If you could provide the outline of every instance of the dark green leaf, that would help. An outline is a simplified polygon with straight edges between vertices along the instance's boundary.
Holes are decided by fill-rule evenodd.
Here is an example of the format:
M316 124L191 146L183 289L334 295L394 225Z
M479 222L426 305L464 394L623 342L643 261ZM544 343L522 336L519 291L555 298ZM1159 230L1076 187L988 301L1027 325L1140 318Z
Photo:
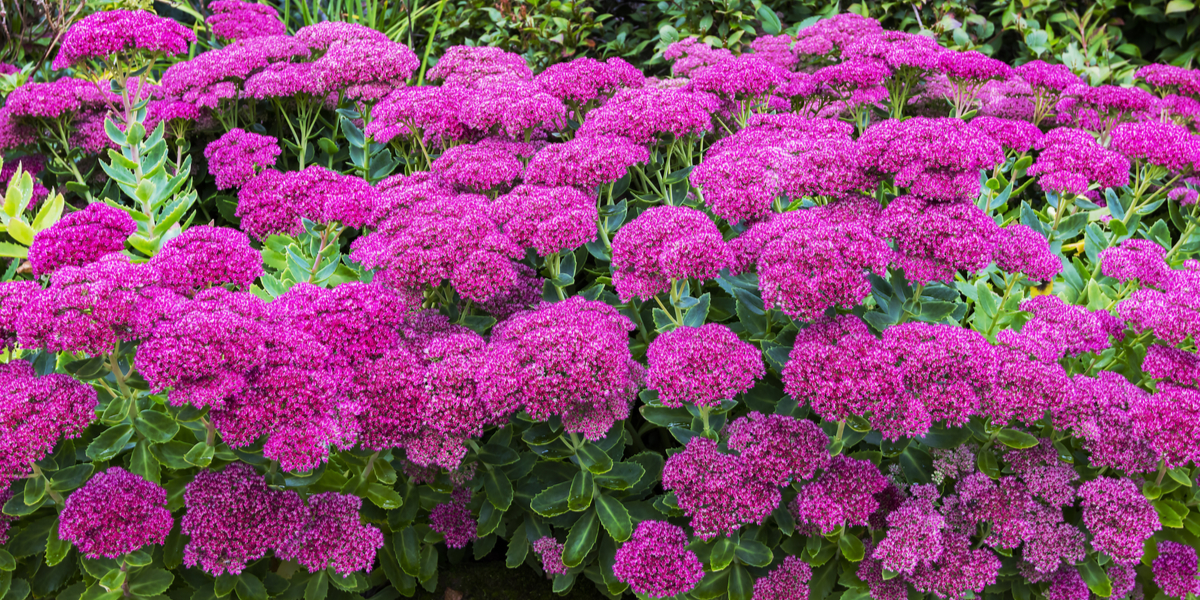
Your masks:
M179 425L170 415L152 410L143 410L134 421L137 431L149 439L158 443L164 443L170 441L179 430Z
M576 474L571 483L568 494L567 505L569 510L575 512L579 512L587 509L591 504L594 491L594 475L588 471L581 471Z
M838 542L839 548L846 559L852 562L859 562L863 559L865 551L864 545L858 537L848 533L843 533Z
M487 464L499 466L509 465L515 462L519 459L518 453L510 447L489 443L480 448L479 456L480 460Z
M585 444L576 451L576 455L581 465L586 469L592 473L598 475L606 473L612 469L613 465L612 458L601 448L589 442Z
M753 596L753 587L754 579L747 570L740 564L734 566L730 573L727 591L729 600L750 600Z
M328 577L324 571L319 571L310 578L304 589L304 600L323 600L327 597L329 584Z
M197 442L184 456L185 461L192 465L203 468L208 466L214 457L215 451L214 447L208 445L204 442Z
M640 464L633 462L619 462L614 464L613 468L604 474L595 477L595 484L603 489L623 490L631 488L638 484L642 479L646 472L645 468Z
M500 469L486 469L483 475L488 501L495 507L501 511L507 510L511 504L513 499L514 493L512 484L507 475Z
M159 568L140 569L130 578L129 591L138 596L152 596L164 593L172 584L174 577L170 572ZM239 582L238 593L242 600L252 600L241 593L241 583ZM264 589L261 597L255 596L255 600L262 600L266 598ZM240 577L244 578L249 574L244 574ZM258 585L260 589L262 585L259 581ZM258 582L257 578L253 579Z
M583 515L571 528L565 542L562 557L563 563L569 567L579 566L595 544L599 530L599 522L594 512L590 511Z
M998 433L997 440L1007 446L1012 448L1023 449L1030 448L1038 445L1038 439L1033 435L1013 429L1005 428Z
M59 523L56 521L49 529L47 540L45 555L45 563L50 566L56 565L66 558L72 547L71 542L60 539L59 534Z
M417 577L420 569L420 555L421 547L414 528L410 526L393 536L393 544L401 569L410 576Z
M990 449L981 450L977 458L977 465L981 472L987 475L994 480L1000 478L1000 470L995 456Z
M598 494L595 500L596 512L600 519L601 523L612 538L618 542L624 542L631 538L632 530L632 521L626 507L618 500L604 494Z
M1076 566L1079 573L1091 591L1098 596L1107 598L1112 595L1112 589L1111 582L1108 576L1102 568L1096 564L1095 559L1090 559Z
M701 600L714 600L726 595L731 571L727 570L722 570L717 572L709 572L705 573L703 578L690 594Z
M756 13L761 21L764 32L769 35L778 35L783 31L783 27L779 18L771 7L764 5L759 7Z
M477 536L482 538L494 532L499 525L504 515L504 510L495 507L489 503L484 503L480 510L477 525Z
M122 451L134 433L134 428L129 425L120 425L109 429L95 438L89 445L85 454L94 461L108 461Z
M58 492L70 491L82 486L85 481L90 477L94 470L93 464L84 463L56 471L53 475L50 482L51 489Z
M708 293L703 293L700 297L696 305L690 308L686 313L683 320L683 326L690 327L699 327L704 324L708 316L711 303L711 295Z
M378 483L373 483L367 486L366 494L367 498L374 504L379 507L386 510L391 510L399 508L403 505L403 500L397 491L391 487Z
M130 471L142 477L148 481L157 484L159 481L159 463L157 459L152 456L150 449L151 443L147 439L139 440L130 457Z
M773 558L772 550L760 542L743 538L738 544L735 553L738 559L744 563L753 566L764 567L770 564Z
M535 496L531 502L531 507L533 511L544 517L553 517L568 512L568 496L571 490L572 482L563 482L549 487Z
M731 563L736 554L737 545L731 538L721 536L716 542L709 557L709 568L714 571L720 571L726 569Z
M16 560L12 555L2 548L0 548L0 571L12 571L16 569Z

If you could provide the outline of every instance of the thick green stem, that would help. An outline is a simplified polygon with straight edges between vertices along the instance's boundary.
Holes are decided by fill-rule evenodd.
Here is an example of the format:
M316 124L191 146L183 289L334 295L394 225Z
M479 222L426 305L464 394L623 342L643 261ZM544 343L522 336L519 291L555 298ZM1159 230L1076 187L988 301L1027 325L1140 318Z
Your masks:
M44 473L36 463L31 461L30 464L35 478L40 476L45 482L45 488L46 492L54 501L60 507L64 505L64 500L60 494L52 489L50 486L49 478L44 477Z

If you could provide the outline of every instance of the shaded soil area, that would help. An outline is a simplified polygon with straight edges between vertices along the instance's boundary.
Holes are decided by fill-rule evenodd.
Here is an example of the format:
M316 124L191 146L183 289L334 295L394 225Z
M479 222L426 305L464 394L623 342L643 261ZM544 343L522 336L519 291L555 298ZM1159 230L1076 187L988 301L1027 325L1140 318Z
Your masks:
M592 582L581 575L569 594L561 597L553 592L551 581L525 565L509 570L502 561L487 560L480 562L467 559L456 565L450 565L443 561L439 566L438 585L434 593L430 593L419 587L415 598L421 600L556 600L560 599L575 600L604 600L605 596L599 593Z

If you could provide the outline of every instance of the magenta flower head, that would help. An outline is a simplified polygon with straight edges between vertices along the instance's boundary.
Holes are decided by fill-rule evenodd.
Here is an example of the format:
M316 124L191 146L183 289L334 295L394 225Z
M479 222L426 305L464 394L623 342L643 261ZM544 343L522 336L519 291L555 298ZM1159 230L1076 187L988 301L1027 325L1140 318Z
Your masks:
M1082 520L1092 537L1092 544L1096 550L1106 553L1118 564L1134 564L1143 556L1144 542L1162 528L1156 511L1131 480L1108 477L1100 477L1094 480L1086 482L1078 489L1082 502Z
M675 89L665 89L642 87L621 90L602 106L590 112L577 134L582 137L609 136L620 136L640 144L650 144L667 133L679 138L701 134L713 130L712 114L720 108L720 101L716 96L706 93Z
M409 208L398 211L384 222L376 232L359 238L352 246L351 258L371 269L378 269L377 276L380 282L397 288L420 289L426 286L437 287L447 279L463 299L485 301L517 284L517 272L512 260L521 256L521 250L508 236L502 233L490 217L487 201L482 196L462 195L441 197L420 202Z
M428 71L429 81L442 81L444 86L459 87L473 87L482 79L493 76L508 76L520 80L529 81L534 78L524 58L517 54L506 52L499 48L486 46L471 47L465 46L452 46L439 58L435 66Z
M1166 462L1168 468L1186 465L1189 461L1200 461L1200 390L1160 382L1157 393L1139 398L1133 405L1130 412L1138 437L1149 442L1156 455Z
M897 254L896 263L903 268L908 280L925 284L935 281L952 281L957 271L978 272L991 264L996 253L1001 236L1001 229L987 214L970 202L936 203L913 196L902 196L893 200L883 212L878 228L880 235L891 239Z
M1035 281L1052 281L1063 269L1062 260L1051 252L1048 240L1038 232L1029 227L1019 223L1013 223L1002 229L995 263L1000 269L1010 273L1024 273L1028 279Z
M163 18L142 10L114 10L94 13L72 24L64 37L58 53L52 65L53 69L65 69L85 59L105 59L114 54L136 51L170 56L188 53L188 45L196 40L195 34L188 28L171 19Z
M991 417L994 422L1005 423L1017 420L1031 425L1043 417L1047 409L1057 414L1071 391L1071 381L1062 366L1055 362L1047 362L1038 356L1045 356L1045 347L1034 339L1016 334L1009 330L1004 330L999 338L1000 344L996 349L999 366L996 384L981 406L981 413Z
M972 199L979 194L979 170L992 168L1004 161L1004 154L1000 144L977 128L959 119L915 117L904 121L888 120L873 125L859 138L859 144L866 158L877 172L893 174L897 186L908 188L913 195L934 200L959 200Z
M532 185L518 185L508 193L498 197L490 206L493 219L514 242L524 248L532 247L542 256L572 250L596 239L598 214L595 200L574 187L548 187Z
M413 73L420 64L414 52L405 45L397 42L364 40L344 41L338 40L329 45L324 55L313 63L311 74L319 89L325 92L344 91L346 97L371 101L377 100L389 94L395 87L404 85L405 80Z
M888 528L886 535L873 550L872 558L881 560L885 569L900 573L910 574L919 566L930 567L941 557L943 550L943 531L946 527L946 521L929 498L915 495L903 501L901 506L889 513L886 518Z
M1135 473L1153 470L1157 462L1156 453L1136 429L1131 413L1131 408L1140 405L1148 394L1121 375L1110 371L1101 371L1098 378L1093 379L1077 375L1074 379L1074 390L1060 412L1054 416L1056 424L1073 429L1076 436L1084 438L1084 446L1091 454L1091 462L1094 466L1118 469L1126 473ZM1163 346L1154 345L1149 348L1146 364L1151 364L1150 355ZM1155 377L1153 366L1144 365L1145 371Z
M589 103L608 97L619 89L627 87L640 87L644 84L645 78L641 71L619 58L615 57L600 61L586 56L550 66L536 76L535 81L542 90L573 107L578 119L586 112L583 107Z
M356 571L369 571L374 563L376 551L384 545L384 536L377 526L363 523L359 514L362 502L360 497L332 492L326 492L309 496L307 500L307 521L294 536L284 540L276 549L276 556L282 560L294 560L313 574L329 567L345 576Z
M294 37L299 42L314 50L326 50L335 42L347 42L364 41L380 43L390 41L385 33L358 23L338 21L323 21L299 28Z
M18 320L25 312L25 307L35 300L42 288L37 281L27 281L11 280L0 283L0 351L10 349L16 344L18 331Z
M247 564L264 556L268 550L280 547L302 531L308 520L308 510L296 491L275 491L268 488L264 479L248 464L237 462L224 467L223 471L201 470L185 488L184 497L186 511L181 521L182 533L190 539L184 550L184 564L190 567L198 566L209 575L240 574Z
M998 367L993 347L982 335L970 329L950 325L909 322L887 328L883 334L883 345L894 354L900 369L905 391L923 404L933 420L956 426L965 425L970 416L978 412L980 404L994 386Z
M1174 123L1154 121L1119 124L1111 133L1111 148L1139 163L1161 166L1174 173L1191 171L1200 160L1200 145L1187 127Z
M1165 596L1182 599L1192 596L1200 596L1200 575L1197 570L1198 561L1196 550L1190 546L1171 541L1159 541L1158 546L1158 555L1152 562L1154 581Z
M634 592L653 598L664 598L691 591L704 576L703 566L696 554L687 548L688 536L682 528L663 521L642 521L637 525L630 540L621 545L616 552L613 572L618 580L629 583Z
M246 288L263 274L262 258L259 252L251 247L249 238L242 232L232 229L202 225L190 227L183 233L164 244L162 249L150 259L149 264L157 276L158 285L184 295L190 295L207 287L231 284L236 288Z
M462 191L479 193L508 188L522 175L523 164L519 155L502 144L479 143L458 145L448 150L432 162L431 170L447 183Z
M207 17L205 21L215 36L229 40L236 40L269 35L286 35L286 27L280 18L277 10L273 6L239 0L215 0L207 6L213 14Z
M688 441L684 449L671 455L663 468L662 481L664 489L673 492L679 506L691 519L691 526L697 537L707 540L723 534L729 536L743 524L759 524L780 504L781 496L776 483L760 478L751 465L730 454L722 453L714 440L698 436Z
M438 504L432 510L430 516L430 528L434 531L443 535L448 548L463 549L471 541L477 538L475 520L468 505L471 498L471 490L467 488L457 488L451 495L450 501Z
M848 201L842 204L777 214L753 226L730 244L735 256L734 272L748 272L753 264L756 268L764 303L769 308L777 308L796 318L811 321L819 318L831 307L849 309L861 303L871 293L867 272L883 272L893 257L892 249L871 230L869 220L879 212L873 203Z
M209 144L204 151L210 173L216 177L217 189L239 188L247 183L259 172L268 167L273 167L281 151L275 137L247 132L239 128L234 128Z
M617 181L627 174L629 167L649 162L649 152L645 146L620 137L577 137L565 143L547 145L531 159L525 173L525 182L549 186L572 186L590 191L600 185Z
M798 522L816 526L822 533L828 533L840 527L849 527L867 524L870 516L880 505L873 495L884 490L890 482L872 462L839 455L833 457L828 468L814 480L804 485L800 493L790 507Z
M565 546L552 537L546 536L535 540L532 544L532 549L539 557L541 561L543 569L547 575L564 575L568 573L569 569L562 561L561 556Z
M790 480L810 480L815 473L828 467L830 459L827 447L829 438L814 422L778 414L764 415L757 412L753 412L730 423L725 432L729 449L739 452L741 461L758 479L779 486L787 485Z
M1108 320L1082 306L1068 305L1057 296L1048 295L1032 298L1021 303L1020 309L1033 315L1018 334L1033 344L1021 345L1036 355L1041 360L1049 362L1056 361L1064 355L1073 356L1086 352L1099 353L1110 346Z
M59 519L59 537L63 540L73 542L82 554L92 559L103 557L114 559L138 550L147 545L164 543L175 522L167 508L167 493L164 488L120 467L111 467L93 476L84 486L69 495Z
M824 55L838 52L857 39L877 36L883 33L883 28L877 20L852 13L839 13L829 18L820 20L808 27L800 30L796 35L797 40L793 51L800 55Z
M980 116L971 120L970 124L978 128L1001 145L1004 149L1022 153L1027 152L1041 141L1044 134L1038 127L1027 121L1009 119L991 116Z
M180 301L162 312L162 319L139 347L136 359L138 370L156 393L170 389L168 400L173 406L192 405L198 408L220 404L247 386L250 371L264 360L266 304L248 292L234 293L221 287L198 292L192 301Z
M613 239L612 252L613 284L624 303L636 297L644 300L670 290L673 282L693 278L702 280L716 278L722 268L727 267L731 261L731 253L716 225L702 211L682 206L657 206L648 209L620 229Z
M254 177L242 187L238 194L237 216L241 219L242 229L255 238L262 239L273 234L299 234L303 229L302 218L324 223L338 221L344 226L359 228L370 222L372 210L379 194L363 179L338 173L314 164L301 171L281 172L269 169Z
M1102 147L1091 134L1079 129L1057 128L1047 134L1039 144L1041 150L1036 161L1031 165L1027 172L1030 176L1040 175L1039 183L1044 189L1058 193L1084 194L1094 181L1101 189L1128 185L1130 165L1128 159L1116 152Z
M38 378L32 365L24 360L14 360L0 365L0 488L7 489L10 482L31 470L29 463L41 460L52 451L60 438L76 439L88 425L96 419L97 394L94 389L64 374L52 374Z
M1116 278L1122 283L1136 279L1145 287L1163 288L1172 277L1173 272L1165 261L1166 249L1153 240L1131 238L1124 241L1118 246L1107 248L1100 253L1102 272L1103 276Z
M868 329L865 323L853 315L839 315L829 319L822 319L800 331L782 375L786 392L799 402L807 401L815 413L830 421L843 421L851 415L864 415L878 404L882 407L896 404L899 400L899 391L903 389L900 369L896 365L896 358Z
M744 54L739 56L724 58L710 65L694 69L690 75L689 87L695 91L713 93L727 100L736 102L760 100L769 95L774 89L788 81L790 71L754 54Z
M47 274L65 266L79 267L92 262L107 254L121 251L124 247L125 240L137 230L136 224L126 211L101 203L92 203L82 210L68 214L50 227L37 233L29 250L29 260L35 277Z
M1146 347L1147 353L1142 365L1143 372L1156 379L1163 379L1169 383L1192 388L1200 387L1200 358L1196 353L1158 344L1154 344Z
M27 124L18 122L8 108L0 108L0 150L5 152L34 144L38 139L37 129ZM0 183L7 185L10 176L0 179Z
M973 549L970 537L961 533L946 531L943 535L941 556L931 565L918 565L912 573L907 575L907 579L920 592L933 594L940 598L963 598L968 590L977 595L982 594L985 588L996 582L1001 566L1000 559L990 550L985 548Z
M50 287L40 292L18 323L18 341L25 348L45 348L52 351L82 352L92 356L110 353L118 341L131 341L145 336L152 321L152 313L143 309L158 299L173 296L171 292L153 286L153 272L147 265L132 265L124 255L110 254L84 267L64 267L54 273Z
M758 600L807 600L809 596L809 584L812 574L811 567L800 559L794 556L786 556L781 563L766 576L755 581L753 591L753 599Z
M1046 600L1088 600L1091 596L1087 585L1076 568L1069 565L1064 565L1054 574L1045 593Z
M764 375L765 369L761 353L754 345L742 340L726 326L718 323L708 323L698 327L681 327L660 335L651 342L647 351L648 369L646 373L646 386L658 392L659 401L667 407L678 407L688 404L700 407L718 407L723 400L731 399L753 387L755 381Z
M591 440L601 439L616 421L627 418L631 403L641 384L643 369L631 356L628 346L629 334L635 327L632 321L607 304L576 296L561 302L543 305L535 310L517 313L494 328L486 356L478 373L480 393L493 406L523 406L535 420L545 420L554 415L561 416L566 432L581 433Z
M1033 88L1061 92L1072 86L1083 83L1082 79L1073 73L1067 65L1046 63L1040 60L1034 60L1017 67L1016 71L1019 76Z
M1165 64L1151 64L1140 67L1134 74L1135 78L1144 81L1153 86L1191 96L1200 95L1200 77L1197 70Z

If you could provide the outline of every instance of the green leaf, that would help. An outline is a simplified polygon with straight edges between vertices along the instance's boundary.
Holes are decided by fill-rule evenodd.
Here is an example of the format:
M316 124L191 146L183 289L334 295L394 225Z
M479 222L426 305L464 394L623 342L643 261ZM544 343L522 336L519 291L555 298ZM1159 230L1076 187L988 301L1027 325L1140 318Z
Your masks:
M995 456L990 449L980 451L977 457L977 465L981 472L987 475L994 480L1000 478L1000 470Z
M757 9L757 14L762 24L764 32L771 36L778 35L782 32L783 27L781 22L775 11L765 4Z
M568 509L573 512L580 512L587 509L591 504L594 492L594 477L592 473L588 471L581 471L576 474L571 483L568 494L567 503Z
M138 432L153 441L159 443L165 443L171 440L179 430L179 425L170 415L149 409L141 411L138 417L134 421L134 425Z
M737 545L730 537L720 537L715 544L709 558L709 566L712 571L720 571L726 569L732 562L736 554Z
M16 241L25 246L29 246L32 244L35 234L34 230L20 217L15 217L8 222L7 227L7 231Z
M134 433L134 428L129 425L120 425L109 429L95 438L87 447L86 455L94 461L106 461L110 460L122 451Z
M1038 438L1030 434L1013 429L1005 428L999 432L997 439L1006 446L1013 448L1022 449L1030 448L1038 445Z
M4 571L8 572L16 570L16 560L11 554L2 548L0 548L0 571Z
M132 576L129 586L130 592L138 596L146 597L164 593L172 584L174 577L170 572L159 568L143 569ZM239 580L238 589L238 595L244 600L251 600L242 594L241 585ZM240 577L244 578L248 575L257 582L257 578L248 574L244 574ZM263 589L263 596L254 598L260 600L267 598ZM259 581L258 585L261 590L262 585Z
M27 247L7 242L0 242L0 257L11 258L18 258L23 259L28 257L28 249Z
M56 522L51 525L48 534L45 555L45 563L49 566L53 566L58 564L67 557L72 547L71 542L60 539L59 534L59 524L56 518Z
M1183 519L1187 512L1186 507L1182 507L1183 511L1177 509L1183 505L1164 499L1159 499L1151 502L1158 513L1159 519L1161 523L1164 527L1177 529L1183 527Z
M753 585L754 579L747 570L740 564L735 566L730 572L727 591L729 600L750 600L753 596Z
M1103 597L1110 597L1112 593L1111 581L1105 572L1095 561L1095 559L1090 559L1077 566L1077 570L1091 591L1098 596Z
M1191 10L1195 7L1194 3L1189 0L1171 0L1167 5L1164 13L1168 15L1178 12L1186 12Z
M700 327L706 322L711 305L711 295L705 292L698 300L697 304L688 309L682 321L683 326L688 327Z
M742 539L735 550L735 554L743 563L758 567L764 567L770 564L773 559L773 554L770 548L759 542L747 539Z
M865 550L864 546L858 537L844 532L839 540L838 545L841 552L846 559L852 562L859 562L864 558Z
M605 494L598 494L595 499L595 510L600 519L601 523L612 538L618 542L624 542L631 538L632 532L632 521L628 511L622 502Z
M594 511L588 511L571 527L564 545L562 556L563 563L569 567L579 566L595 544L598 536L599 522Z
M324 600L328 594L329 581L325 571L319 571L310 578L304 589L304 600Z
M366 494L368 499L377 506L385 510L391 510L399 508L403 505L403 500L397 491L391 487L376 483L372 483L367 488Z
M414 528L410 526L393 536L393 544L401 569L410 576L417 577L420 569L420 555L421 547Z
M158 461L150 451L151 443L147 440L139 440L134 448L130 458L130 472L134 473L153 483L158 483L160 466Z
M604 450L589 442L585 444L576 451L576 455L579 459L580 465L592 473L598 475L606 473L612 469L613 465L613 460Z
M506 511L511 505L514 495L513 486L507 475L500 469L486 469L484 475L484 484L488 500L493 506L501 511Z
M478 455L481 461L487 464L498 466L508 465L516 462L520 459L518 453L510 447L497 444L489 443L480 448Z
M568 512L568 497L571 490L572 482L563 482L549 487L538 494L531 500L531 510L544 517L554 517Z
M634 487L644 477L646 470L642 465L632 462L617 462L610 471L595 477L596 486L606 489L623 490Z
M211 462L215 453L215 449L204 442L197 442L184 456L184 460L188 463L195 466L203 468L208 466Z
M349 119L344 116L340 119L341 131L351 146L360 148L364 146L365 142L365 137L362 131Z
M103 576L99 581L99 585L106 590L111 592L121 589L127 577L127 572L117 569L113 569Z
M487 536L494 532L499 525L506 511L495 507L490 503L486 503L481 506L476 529L477 537L482 538Z

